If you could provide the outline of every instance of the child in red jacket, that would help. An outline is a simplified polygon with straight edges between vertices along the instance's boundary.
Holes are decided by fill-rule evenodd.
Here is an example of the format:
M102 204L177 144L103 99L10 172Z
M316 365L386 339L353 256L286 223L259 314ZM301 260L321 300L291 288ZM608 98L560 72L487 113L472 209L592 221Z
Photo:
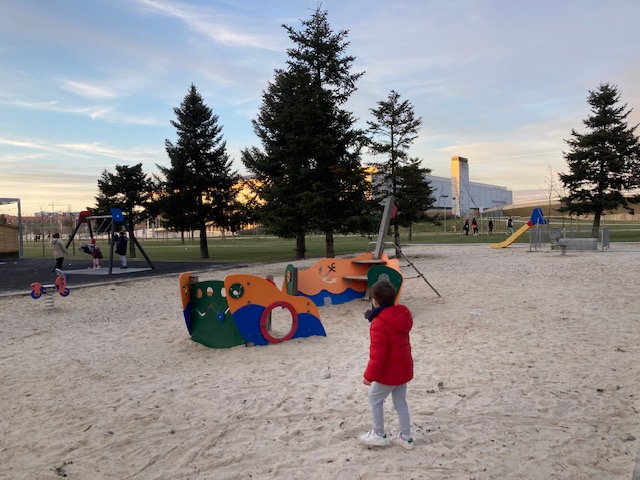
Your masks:
M370 320L370 356L364 375L363 384L371 386L368 396L371 405L373 421L373 430L359 437L360 442L370 446L386 446L390 444L398 445L408 450L414 449L414 443L410 433L410 416L406 398L407 384L413 377L413 362L409 335L413 322L412 315L405 305L395 305L396 291L391 283L383 280L372 285L371 293L374 309L365 315ZM392 440L384 433L384 418L383 405L385 400L390 394L399 419L400 431Z

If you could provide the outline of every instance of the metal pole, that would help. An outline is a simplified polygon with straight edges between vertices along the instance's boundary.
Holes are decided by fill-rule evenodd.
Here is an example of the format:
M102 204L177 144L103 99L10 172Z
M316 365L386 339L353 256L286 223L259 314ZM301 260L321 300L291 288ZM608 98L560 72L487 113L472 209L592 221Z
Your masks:
M42 249L42 256L45 257L45 241L44 224L43 213L44 215L43 207L44 206L40 205L41 229L41 233Z
M24 251L23 250L23 227L21 213L21 203L20 199L17 199L18 212L18 216L19 238L19 258L23 258Z

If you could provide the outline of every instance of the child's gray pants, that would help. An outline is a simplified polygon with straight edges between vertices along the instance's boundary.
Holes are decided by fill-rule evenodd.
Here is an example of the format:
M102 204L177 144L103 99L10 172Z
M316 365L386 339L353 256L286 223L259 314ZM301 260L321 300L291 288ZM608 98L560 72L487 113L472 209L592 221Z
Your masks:
M384 428L384 416L383 405L386 398L391 394L394 407L398 415L400 429L400 433L408 437L410 436L410 418L409 409L406 401L407 383L396 386L389 386L376 382L372 382L368 396L371 405L373 420L373 426L376 433L381 435L385 433Z

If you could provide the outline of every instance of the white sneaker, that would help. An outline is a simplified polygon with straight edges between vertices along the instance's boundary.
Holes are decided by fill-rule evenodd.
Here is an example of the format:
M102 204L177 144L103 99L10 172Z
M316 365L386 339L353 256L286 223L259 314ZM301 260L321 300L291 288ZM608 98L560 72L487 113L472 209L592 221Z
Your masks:
M358 437L359 441L364 444L370 446L385 447L389 445L389 440L387 435L385 434L381 436L377 434L373 431L370 431Z
M408 438L410 439L405 440L400 433L393 437L390 441L392 445L400 446L405 449L407 450L411 450L415 447L414 443L413 438Z

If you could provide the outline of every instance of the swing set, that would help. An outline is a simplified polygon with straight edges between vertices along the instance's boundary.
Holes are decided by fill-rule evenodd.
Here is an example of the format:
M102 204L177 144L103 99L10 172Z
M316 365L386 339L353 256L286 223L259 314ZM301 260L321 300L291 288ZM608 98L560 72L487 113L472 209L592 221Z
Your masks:
M77 233L83 225L87 226L90 239L94 238L94 232L92 226L91 221L100 221L96 233L102 232L106 222L110 221L108 228L110 233L109 263L108 274L111 275L113 271L113 266L116 230L116 224L121 223L124 228L128 232L130 240L132 241L142 254L150 268L155 270L155 267L142 247L136 238L133 231L125 221L122 210L117 208L110 208L110 215L93 215L88 210L80 212L77 225L66 244L67 249L73 241Z

